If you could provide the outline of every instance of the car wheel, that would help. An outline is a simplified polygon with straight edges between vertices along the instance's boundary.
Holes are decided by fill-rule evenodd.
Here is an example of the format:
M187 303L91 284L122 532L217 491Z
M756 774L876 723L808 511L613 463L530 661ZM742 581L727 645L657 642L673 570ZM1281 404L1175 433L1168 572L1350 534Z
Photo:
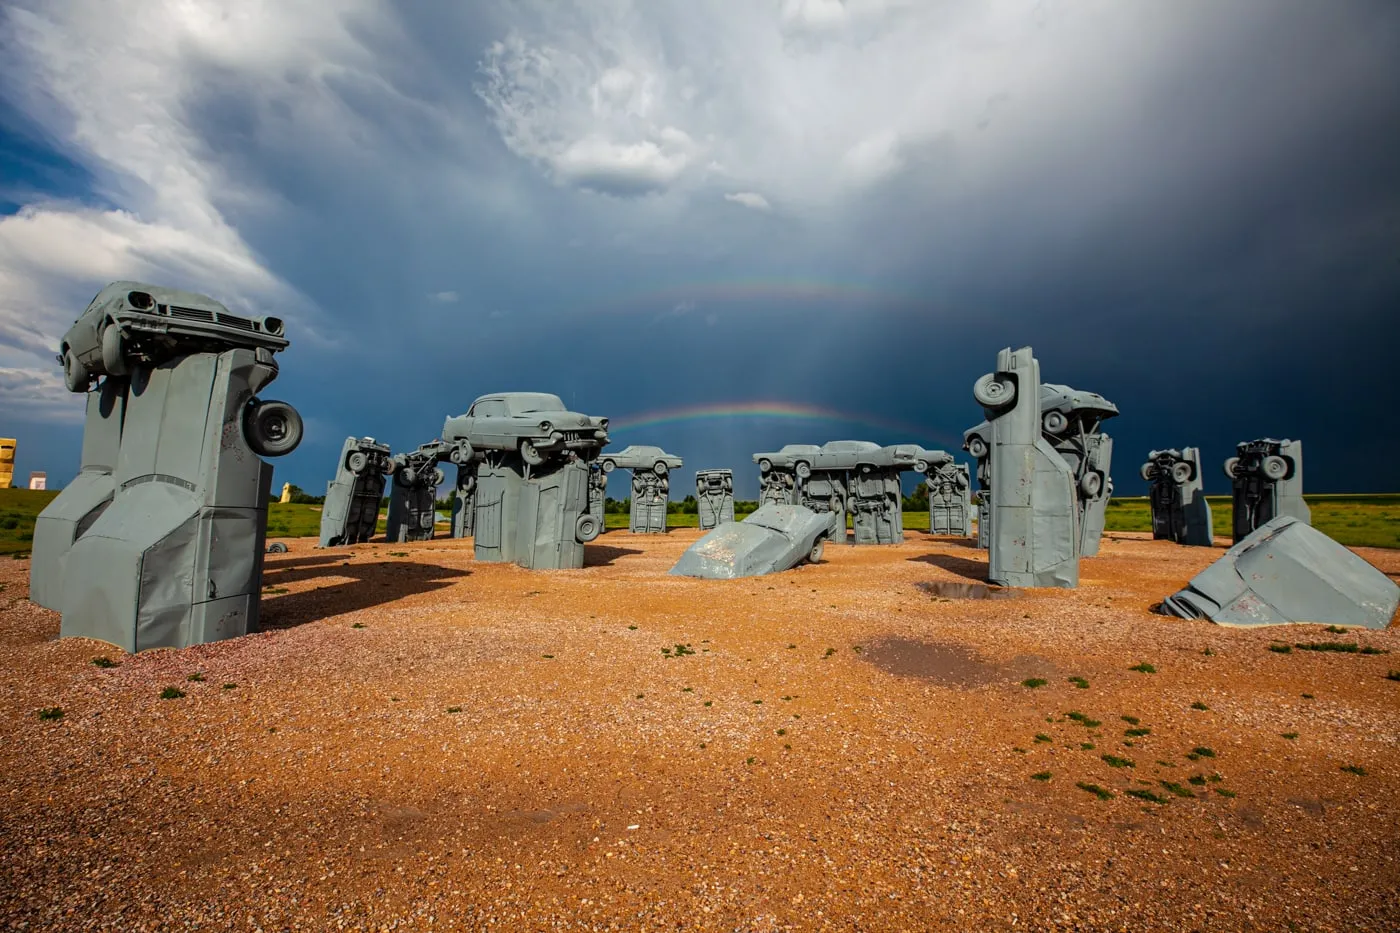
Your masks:
M470 462L473 452L472 448L468 442L464 441L459 441L453 448L449 456L450 461L455 464L460 466L465 465Z
M86 367L74 354L71 347L65 346L62 352L65 383L70 392L81 393L86 392L90 386L92 377Z
M1088 472L1080 479L1080 488L1082 493L1087 497L1092 498L1097 496L1101 492L1103 484L1103 478L1101 474L1097 472Z
M969 440L967 447L968 452L976 459L980 460L984 458L988 455L988 448L986 443L981 437L975 437Z
M1274 455L1270 455L1263 458L1262 471L1266 477L1272 480L1281 480L1288 474L1288 463L1286 459L1282 457Z
M289 454L300 444L304 430L302 419L296 409L286 402L271 400L266 401L254 399L245 410L243 424L245 437L251 449L260 456L274 457Z
M824 539L819 538L814 543L807 557L809 563L819 563L822 557L824 548Z
M267 547L267 553L279 554L288 552L288 549L285 543L281 542L274 542Z
M520 447L520 454L523 460L528 464L532 466L537 466L543 464L545 459L530 439L521 440Z
M347 468L350 472L358 474L363 472L368 464L368 456L362 451L351 451L347 457L346 464Z
M771 459L763 458L758 462L758 466L761 473L766 474L772 471L772 466Z
M916 460L913 465L914 471L918 473L925 474L929 471L929 464L923 460Z
M668 467L666 463L662 461L657 461L654 465L654 472L659 476L666 476L668 472Z
M128 362L125 355L126 347L120 328L110 321L103 330L101 338L101 355L104 368L108 374L120 376L128 374L129 370Z
M811 467L806 461L801 461L796 464L795 471L796 476L802 479L808 479L811 475Z
M434 468L430 475L431 485L435 488L444 484L446 477L445 472L439 468Z
M1223 467L1226 476L1233 480L1236 478L1239 461L1239 457L1231 457L1224 462Z
M996 373L988 373L978 379L973 386L974 399L985 408L995 410L1004 409L1014 404L1017 395L1015 383L1007 378L998 378Z
M1150 462L1143 464L1140 468L1140 475L1142 479L1149 482L1153 481L1156 475L1156 465Z
M612 473L616 468L616 462L610 459L607 459L602 462L601 468L604 473Z
M582 543L587 543L596 539L601 531L601 527L596 516L586 513L579 516L576 522L576 539Z
M1182 484L1189 482L1192 478L1193 471L1194 472L1192 463L1185 461L1179 461L1173 465L1171 472L1172 479L1177 483Z
M1062 412L1056 411L1049 411L1044 414L1042 420L1043 429L1046 433L1053 434L1058 434L1064 431L1068 426L1068 419Z

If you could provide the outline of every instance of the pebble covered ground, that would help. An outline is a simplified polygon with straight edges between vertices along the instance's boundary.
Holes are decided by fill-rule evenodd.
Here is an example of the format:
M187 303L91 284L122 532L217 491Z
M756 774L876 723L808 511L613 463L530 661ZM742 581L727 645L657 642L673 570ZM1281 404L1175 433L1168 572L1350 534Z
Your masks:
M58 638L59 616L27 602L27 560L0 563L0 928L31 930L1171 930L1395 930L1400 925L1400 632L1293 626L1240 631L1153 615L1149 608L1222 553L1110 533L1100 557L1084 561L1078 591L1032 590L988 600L967 584L985 575L985 552L913 531L896 547L827 547L823 563L764 578L705 582L665 575L696 530L646 537L611 532L590 547L583 570L544 572L474 562L469 541L318 550L306 539L266 561L263 633L213 645L128 656L101 642ZM1358 551L1397 578L1400 551ZM1323 642L1357 645L1353 652L1297 648Z

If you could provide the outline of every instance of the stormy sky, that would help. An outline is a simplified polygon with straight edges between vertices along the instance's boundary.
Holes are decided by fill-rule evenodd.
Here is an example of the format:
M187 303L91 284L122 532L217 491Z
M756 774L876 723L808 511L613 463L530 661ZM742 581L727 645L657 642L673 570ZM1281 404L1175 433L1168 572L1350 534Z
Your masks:
M0 16L0 433L19 436L18 476L45 469L58 486L77 469L83 400L64 391L54 352L63 333L104 283L126 277L205 292L235 309L284 316L292 342L277 382L262 393L297 405L309 432L299 450L276 463L276 479L322 492L346 434L371 434L401 451L431 439L480 393L516 389L557 392L575 409L614 420L614 445L656 443L684 457L680 495L694 467L735 467L741 496L757 493L753 451L847 437L957 449L962 431L983 418L970 389L1003 346L1033 345L1045 379L1103 393L1124 412L1112 421L1118 494L1145 493L1136 469L1151 447L1203 447L1208 491L1227 488L1218 466L1238 441L1265 436L1303 438L1311 492L1400 490L1400 4L1384 0L936 2L932 0L488 0L472 3L257 0L10 0ZM796 407L826 416L724 415L724 410Z

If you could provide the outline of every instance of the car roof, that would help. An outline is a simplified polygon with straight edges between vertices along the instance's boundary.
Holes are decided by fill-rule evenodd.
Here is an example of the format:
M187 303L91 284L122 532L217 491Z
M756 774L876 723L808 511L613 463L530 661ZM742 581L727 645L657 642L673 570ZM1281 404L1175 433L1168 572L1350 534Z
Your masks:
M827 442L821 449L829 451L869 451L881 449L880 445L869 441L840 440Z
M115 297L134 291L146 292L158 303L206 309L227 313L228 309L221 303L207 295L127 280L120 280L109 284L99 291L90 303L89 307L105 303Z

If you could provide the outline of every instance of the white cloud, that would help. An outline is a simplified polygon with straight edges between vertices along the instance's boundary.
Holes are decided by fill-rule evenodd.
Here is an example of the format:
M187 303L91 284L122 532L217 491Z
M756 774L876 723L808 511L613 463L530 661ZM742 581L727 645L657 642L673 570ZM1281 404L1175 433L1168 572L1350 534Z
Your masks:
M737 192L724 194L725 200L736 203L749 208L762 211L769 211L772 207L763 195L752 192Z
M455 291L449 291L434 292L427 296L429 300L436 303L445 304L456 303L459 299L459 294Z

